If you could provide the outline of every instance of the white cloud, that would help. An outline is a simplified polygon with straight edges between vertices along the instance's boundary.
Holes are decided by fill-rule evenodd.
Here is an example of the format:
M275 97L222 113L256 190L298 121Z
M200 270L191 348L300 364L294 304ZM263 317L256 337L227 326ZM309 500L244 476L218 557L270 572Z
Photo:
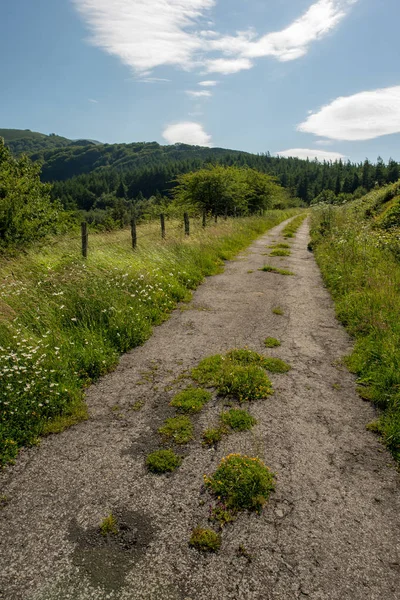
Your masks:
M99 101L91 98L90 98L87 100L91 103L93 103L97 104L98 102Z
M154 67L165 65L174 65L185 69L206 68L206 72L229 74L253 67L252 59L267 56L275 57L278 61L287 61L299 58L306 54L311 43L321 39L332 31L344 18L356 0L316 0L303 15L281 31L269 33L261 37L252 29L225 36L212 29L206 29L204 19L208 11L216 5L217 0L113 0L71 0L88 25L92 35L90 42L118 58L146 78Z
M198 83L199 86L206 87L213 87L217 85L218 83L218 81L212 80L206 80Z
M89 26L92 33L91 40L93 44L102 48L110 54L118 56L123 62L139 72L148 70L161 65L176 65L186 68L192 66L194 54L202 49L204 40L190 29L207 10L215 6L215 0L113 0L72 0L80 13Z
M331 140L318 140L314 143L320 146L329 146L333 144L334 142Z
M153 77L143 77L135 80L141 83L161 83L168 82L172 81L170 79Z
M169 144L182 143L203 146L211 146L211 136L205 132L203 126L199 123L186 121L188 122L183 122L172 124L166 127L162 134L164 138Z
M190 96L196 98L207 97L207 98L212 96L212 94L211 92L207 90L195 91L191 90L187 90L185 93Z
M372 139L389 134L400 133L400 86L358 93L352 96L338 98L328 105L323 107L317 112L311 115L296 128L300 131L314 134L336 140L360 141Z
M319 149L310 149L299 148L295 149L291 149L278 152L276 154L282 157L296 157L302 159L308 159L313 160L317 158L320 161L334 161L346 158L343 154L335 152L324 151Z
M226 75L236 73L242 70L246 70L252 68L253 64L251 61L245 58L231 59L220 58L207 61L206 67L207 73L220 73Z
M350 8L357 0L320 0L310 6L306 13L286 28L281 31L267 34L258 41L248 43L242 51L243 56L251 58L266 56L273 56L281 61L290 61L301 57L306 54L311 43L321 39L331 32L346 16Z

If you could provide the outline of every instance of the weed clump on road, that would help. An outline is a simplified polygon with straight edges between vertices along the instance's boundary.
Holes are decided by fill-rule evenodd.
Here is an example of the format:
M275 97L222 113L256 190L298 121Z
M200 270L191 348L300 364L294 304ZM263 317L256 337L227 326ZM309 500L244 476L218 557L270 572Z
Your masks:
M119 530L116 518L111 514L108 516L101 522L100 527L100 531L103 536L107 536L107 535L111 534L115 535L118 534Z
M288 276L293 276L296 274L291 271L285 269L281 269L274 267L270 265L263 265L265 266L258 270L261 270L259 271L268 272Z
M209 391L199 388L190 387L175 395L170 404L170 406L177 408L178 412L189 413L195 413L200 412L205 404L211 400L212 395Z
M307 217L307 213L298 216L291 220L285 227L282 232L284 238L293 238L295 234L303 222Z
M243 349L236 349L229 352L224 356L220 355L214 355L203 360L192 372L192 377L198 381L216 387L219 395L224 396L232 396L241 402L255 400L265 398L273 393L272 383L267 376L264 370L266 367L265 358L257 353L245 348Z
M228 509L239 510L250 510L261 511L275 487L275 476L263 462L258 458L254 458L239 454L231 454L221 460L222 461L212 477L204 476L205 485L221 500L225 503Z
M181 415L176 417L166 419L164 426L160 427L158 431L162 436L168 440L173 440L177 444L185 444L193 439L193 425L190 419L186 416Z
M223 435L226 433L226 429L219 427L215 428L210 428L206 430L202 433L203 445L213 446L221 440Z
M280 249L281 248L276 248L270 252L270 256L272 257L277 256L279 257L290 256L291 253L290 250Z
M273 314L280 315L280 316L284 315L284 311L279 307L276 307L272 309Z
M268 348L278 347L281 346L281 342L275 338L271 337L267 337L264 341L264 345Z
M200 551L205 552L216 552L220 549L221 543L221 536L214 531L210 529L205 529L200 527L196 527L193 531L189 543L190 546L195 548Z
M278 358L274 358L270 357L265 359L265 367L269 372L274 373L284 373L288 372L291 368L291 366L282 360Z
M229 427L235 431L243 431L251 429L258 421L253 417L246 411L241 409L230 409L230 410L221 414L221 420L224 425Z
M149 471L156 474L161 474L169 472L172 472L182 464L182 458L169 449L161 449L163 450L158 450L148 455L146 461L146 465Z

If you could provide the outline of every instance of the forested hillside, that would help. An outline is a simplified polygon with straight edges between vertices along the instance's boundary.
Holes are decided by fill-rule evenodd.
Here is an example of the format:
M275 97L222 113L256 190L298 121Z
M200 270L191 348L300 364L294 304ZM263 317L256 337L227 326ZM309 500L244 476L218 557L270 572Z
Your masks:
M86 143L84 144L92 144L99 143L89 140L82 140L74 141L57 135L53 133L48 135L29 130L9 129L0 129L0 137L4 138L6 144L10 149L14 155L19 155L23 153L29 154L51 149L59 148L71 145Z
M8 145L14 153L26 151L34 161L42 162L42 182L53 182L52 199L59 199L66 209L96 212L97 217L103 218L98 211L111 211L121 202L137 203L145 199L156 198L158 205L162 196L165 202L169 202L178 177L183 174L199 170L208 165L247 167L272 176L294 197L307 204L323 201L332 204L340 204L361 196L376 187L397 181L400 175L399 164L391 159L387 165L379 157L375 165L366 159L364 163L336 162L323 162L271 156L269 152L260 155L220 148L212 148L180 144L162 146L155 142L139 142L127 144L103 144L86 140L73 141L53 135L47 136L35 132L12 130L0 130Z

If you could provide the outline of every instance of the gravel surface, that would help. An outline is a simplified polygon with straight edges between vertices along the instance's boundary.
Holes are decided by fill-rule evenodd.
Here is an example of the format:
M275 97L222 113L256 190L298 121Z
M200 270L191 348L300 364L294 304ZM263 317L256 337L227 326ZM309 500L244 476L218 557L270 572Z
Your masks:
M399 515L399 476L390 456L364 425L375 417L374 408L356 395L354 378L339 362L351 348L351 341L336 320L333 305L311 253L307 252L308 226L306 221L293 241L291 257L271 258L265 256L272 241L281 241L282 224L263 236L236 260L227 263L224 273L210 278L195 292L191 303L178 308L145 345L123 356L118 368L87 391L91 420L43 440L39 447L23 451L16 464L0 474L0 493L8 498L0 507L0 599L5 600L297 600L400 600ZM249 409L259 422L251 431L226 436L216 449L202 448L200 431L216 423L223 403L215 397L194 420L197 439L176 451L186 457L176 473L159 477L145 471L145 456L162 443L157 430L166 417L176 414L168 404L174 393L188 385L187 372L206 356L242 346L288 361L293 367L289 373L271 376L276 393L265 400L252 403ZM277 487L261 515L244 513L222 531L222 547L218 554L202 555L187 545L194 526L207 526L211 498L203 486L203 473L212 473L222 457L234 451L263 458L277 475ZM99 532L99 523L112 512L120 523L120 534L104 538ZM293 271L294 277L258 271L266 263ZM262 341L270 335L282 341L281 347L266 350ZM272 309L279 306L285 315L273 314Z

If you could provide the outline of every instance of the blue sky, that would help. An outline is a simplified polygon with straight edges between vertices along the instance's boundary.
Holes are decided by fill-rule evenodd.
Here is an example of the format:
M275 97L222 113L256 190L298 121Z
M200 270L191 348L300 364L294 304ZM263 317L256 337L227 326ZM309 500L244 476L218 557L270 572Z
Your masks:
M398 27L400 20L399 0L219 0L3 0L0 4L0 127L26 129L62 135L74 139L83 137L108 142L157 141L161 143L185 142L276 154L334 158L341 156L356 161L378 157L400 159L400 87Z

